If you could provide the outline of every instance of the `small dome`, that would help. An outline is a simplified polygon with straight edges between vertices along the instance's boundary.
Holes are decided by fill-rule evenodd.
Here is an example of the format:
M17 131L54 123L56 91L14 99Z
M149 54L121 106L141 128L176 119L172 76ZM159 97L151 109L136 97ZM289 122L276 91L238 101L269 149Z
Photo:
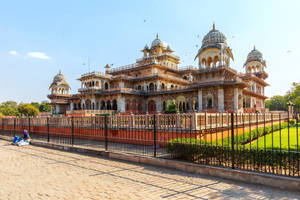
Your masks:
M248 55L247 58L246 63L252 61L256 61L260 62L264 64L265 62L263 59L263 54L255 48L255 45L253 49Z
M50 88L61 86L67 86L65 87L70 88L69 84L67 83L66 79L62 73L61 72L60 70L59 73L53 78L53 82L51 83Z
M213 29L210 31L209 32L209 33L205 35L202 41L202 45L201 47L202 49L207 47L210 46L214 46L222 43L226 45L227 47L227 40L224 34L221 32L215 29L215 25L213 25Z
M154 39L151 45L151 48L156 47L163 47L164 46L162 41L158 38L158 34L157 33L156 37L155 41Z
M147 44L146 44L144 48L144 50L149 50L149 48Z

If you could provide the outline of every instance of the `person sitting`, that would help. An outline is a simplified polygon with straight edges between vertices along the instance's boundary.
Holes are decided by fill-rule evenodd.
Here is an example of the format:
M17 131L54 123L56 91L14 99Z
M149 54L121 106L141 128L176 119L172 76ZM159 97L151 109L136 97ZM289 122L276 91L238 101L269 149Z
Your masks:
M29 135L27 131L27 130L24 129L23 132L23 140L25 140L25 141L29 139Z

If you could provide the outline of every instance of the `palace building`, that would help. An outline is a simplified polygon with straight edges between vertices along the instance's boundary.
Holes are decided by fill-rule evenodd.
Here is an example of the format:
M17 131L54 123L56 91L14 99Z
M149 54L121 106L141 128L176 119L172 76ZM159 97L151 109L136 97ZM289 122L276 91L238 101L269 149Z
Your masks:
M173 50L169 45L165 46L157 34L150 47L147 45L141 50L143 57L136 60L136 63L112 69L110 65L105 65L105 72L93 72L82 74L78 80L82 82L77 94L69 94L70 87L62 73L60 72L54 77L53 82L50 86L51 94L47 96L51 101L52 109L52 113L65 113L72 114L79 110L84 110L96 113L100 113L100 111L108 111L118 113L133 113L135 114L164 112L169 104L176 104L178 112L182 113L189 112L237 112L242 113L265 112L264 101L267 97L264 95L265 87L269 85L264 80L269 76L265 71L266 63L261 52L254 47L248 55L244 65L245 73L239 73L231 67L231 63L234 59L233 53L227 43L227 40L224 34L215 29L215 24L213 28L204 36L201 47L194 58L198 60L198 67L193 66L179 67L180 58L174 54Z

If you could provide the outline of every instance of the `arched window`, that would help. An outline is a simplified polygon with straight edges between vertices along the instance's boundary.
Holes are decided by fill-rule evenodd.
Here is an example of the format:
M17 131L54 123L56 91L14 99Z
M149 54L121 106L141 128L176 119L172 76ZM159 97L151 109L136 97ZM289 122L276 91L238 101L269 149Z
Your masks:
M87 105L85 105L87 110L90 110L91 108L91 102L88 98L88 100L86 100L85 104Z
M106 90L110 89L109 88L109 86L107 82L104 84L105 91Z
M161 110L165 111L166 109L166 103L167 102L163 101L163 109Z
M115 110L119 109L117 107L117 100L115 98L113 101L113 110L117 111Z
M209 57L208 60L207 68L211 68L211 67L213 63L213 61L211 57Z
M149 84L149 89L150 91L154 91L154 84L152 83Z
M130 104L131 102L129 98L128 100L127 98L126 103L125 109L128 114L130 111Z
M138 90L141 90L141 85L139 85L138 88Z
M96 102L96 108L94 109L98 110L99 108L99 102Z
M183 79L186 80L187 80L187 76L183 76Z
M106 110L106 108L105 101L102 101L101 104L101 110Z
M163 82L161 85L161 89L165 89L165 86Z
M134 98L132 101L131 111L134 113L136 113L137 109L136 101Z
M148 103L148 112L151 113L155 113L156 111L156 105L154 100L150 100Z
M208 96L207 99L207 108L212 108L213 106L213 100L212 96Z
M171 85L171 88L174 88L174 85Z
M111 110L111 103L109 99L106 103L107 105L107 110Z
M93 101L92 106L92 110L95 110L95 105Z

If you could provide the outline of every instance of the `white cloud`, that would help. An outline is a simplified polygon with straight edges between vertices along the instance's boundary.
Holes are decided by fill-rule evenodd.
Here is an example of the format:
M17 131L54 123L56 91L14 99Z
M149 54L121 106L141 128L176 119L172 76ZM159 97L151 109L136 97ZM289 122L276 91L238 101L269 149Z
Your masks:
M9 54L14 55L19 55L19 53L17 51L13 50L9 51Z
M43 59L47 59L48 60L52 58L50 57L44 53L42 52L28 52L27 55L34 58Z

